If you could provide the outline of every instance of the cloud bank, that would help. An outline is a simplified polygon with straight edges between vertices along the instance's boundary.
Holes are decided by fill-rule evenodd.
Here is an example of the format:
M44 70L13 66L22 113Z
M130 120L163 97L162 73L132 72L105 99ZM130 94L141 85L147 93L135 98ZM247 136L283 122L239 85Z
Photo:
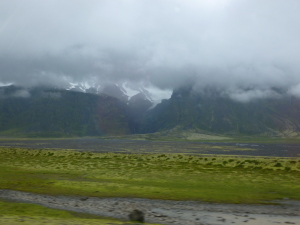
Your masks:
M300 14L300 0L181 0L121 0L117 1L105 0L43 0L11 0L0 2L0 82L28 86L43 84L63 87L70 82L84 82L90 80L98 82L112 81L116 82L125 81L149 83L161 89L173 89L187 83L194 83L194 90L202 90L206 87L215 87L222 90L235 100L246 101L256 98L277 96L273 89L279 89L284 93L300 97L300 32L299 28Z

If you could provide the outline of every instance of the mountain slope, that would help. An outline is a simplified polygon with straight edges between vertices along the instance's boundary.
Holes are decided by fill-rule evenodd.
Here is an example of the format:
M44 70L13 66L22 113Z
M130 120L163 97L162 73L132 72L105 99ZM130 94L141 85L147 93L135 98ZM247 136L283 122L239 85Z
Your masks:
M179 128L183 130L196 129L202 130L214 133L234 135L254 135L261 134L275 136L291 136L300 134L300 100L292 97L286 97L279 99L262 99L246 103L237 102L217 94L210 95L195 93L188 86L174 91L172 97L168 100L164 101L156 107L148 112L142 123L139 132L144 133L149 133L168 130L175 128Z
M28 90L11 86L9 87L1 88L0 109L0 133L9 135L44 136L80 136L129 134L131 124L126 105L117 99L103 95L102 96L77 92L38 88Z
M126 103L119 99L102 94L95 94L45 88L43 87L28 89L12 86L0 87L0 135L5 136L55 137L68 136L117 136L131 134L141 134L158 132L165 136L190 138L191 134L195 135L199 134L212 135L218 134L225 135L256 135L281 136L298 136L300 132L300 99L285 96L281 98L262 99L246 103L237 102L212 91L200 94L193 91L187 86L174 91L171 98L163 101L152 109L148 110L152 103L141 93L135 95Z

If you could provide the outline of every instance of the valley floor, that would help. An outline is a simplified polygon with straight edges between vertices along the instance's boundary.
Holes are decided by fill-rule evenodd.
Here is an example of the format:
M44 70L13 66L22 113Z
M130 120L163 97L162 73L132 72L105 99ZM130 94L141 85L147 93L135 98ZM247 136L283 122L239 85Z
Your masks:
M300 156L300 141L290 143L288 141L281 143L245 143L237 141L231 142L197 142L175 141L152 141L130 140L112 139L106 140L98 138L51 139L39 139L1 138L0 136L0 147L35 149L71 149L79 151L84 151L102 153L112 152L119 153L176 153L199 154L213 154L234 155L253 156L298 157Z
M213 225L220 224L224 225L235 224L259 225L288 224L300 224L300 210L299 212L300 201L291 201L287 199L277 202L277 205L263 204L264 205L229 204L211 203L191 201L149 200L151 199L125 198L108 198L57 196L42 195L24 192L8 190L0 190L0 198L11 201L37 204L52 208L92 214L107 217L117 218L123 220L127 220L130 212L135 209L139 209L145 213L145 218L147 223L184 225ZM27 222L24 217L22 222ZM5 224L10 224L8 219ZM6 219L2 217L0 220Z

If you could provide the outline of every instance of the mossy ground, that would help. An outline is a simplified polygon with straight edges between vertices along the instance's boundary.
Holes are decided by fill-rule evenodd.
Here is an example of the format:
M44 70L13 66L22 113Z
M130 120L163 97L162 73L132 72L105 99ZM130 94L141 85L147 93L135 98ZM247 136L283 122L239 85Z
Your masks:
M0 188L54 195L68 195L110 197L137 197L157 199L190 200L199 200L215 202L238 203L260 203L264 201L285 198L300 199L300 158L255 157L196 155L174 154L132 154L96 153L60 150L31 150L12 148L1 148L0 153Z

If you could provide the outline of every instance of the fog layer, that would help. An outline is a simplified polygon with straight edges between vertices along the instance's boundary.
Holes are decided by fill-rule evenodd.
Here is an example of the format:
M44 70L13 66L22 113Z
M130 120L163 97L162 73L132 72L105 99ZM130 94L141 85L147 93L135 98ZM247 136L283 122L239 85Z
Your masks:
M300 15L300 0L163 0L121 0L117 1L105 0L12 0L8 1L0 0L0 83L13 83L18 85L29 86L42 84L64 87L70 82L82 82L86 81L101 82L111 81L116 82L127 81L150 84L162 89L173 89L185 84L193 84L194 90L201 91L208 87L212 87L236 100L245 102L254 99L268 97L277 97L282 94L300 96L300 31L299 27Z

